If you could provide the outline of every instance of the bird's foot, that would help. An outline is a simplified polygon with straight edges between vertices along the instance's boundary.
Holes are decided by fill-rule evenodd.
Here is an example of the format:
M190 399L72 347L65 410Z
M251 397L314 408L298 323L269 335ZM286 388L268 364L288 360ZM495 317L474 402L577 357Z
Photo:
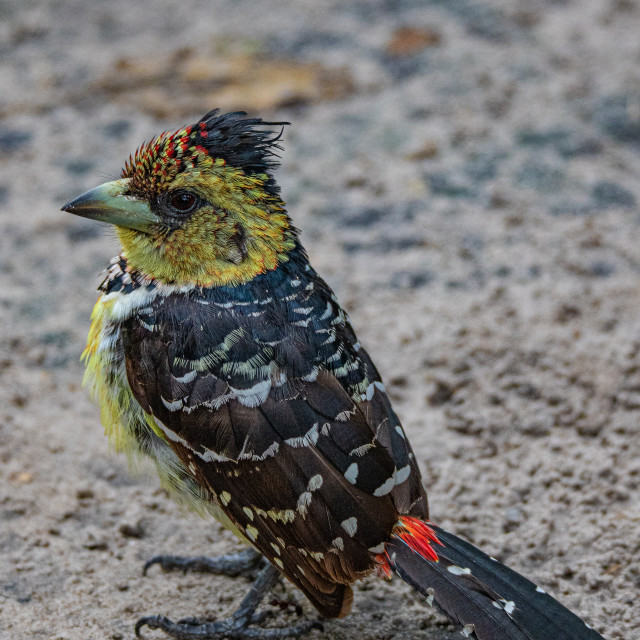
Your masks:
M146 562L143 568L143 575L146 575L149 568L154 565L159 564L163 571L170 571L177 570L185 573L189 571L222 575L233 577L244 575L248 577L255 577L258 570L263 563L261 554L250 547L239 552L213 557L200 556L194 557L187 557L167 555L154 556Z
M264 628L260 626L272 613L268 611L255 612L266 593L276 584L280 577L278 570L273 565L267 565L262 570L238 608L230 617L219 621L202 621L196 618L187 618L174 622L167 617L158 615L143 617L136 624L135 629L136 637L141 638L141 629L146 626L151 629L160 629L176 640L221 640L225 638L232 640L244 640L261 639L276 640L301 636L314 629L322 629L322 624L316 620L303 622L297 625L281 628Z
M275 640L298 637L307 633L313 629L323 629L322 624L316 620L303 622L292 626L280 628L264 628L257 626L268 617L268 612L261 612L248 619L237 619L234 615L222 621L210 621L202 622L197 619L191 618L184 619L174 622L164 616L150 616L142 618L136 623L136 637L141 638L140 629L145 626L151 629L160 629L176 640L221 640L225 638L232 640L249 640L256 639Z

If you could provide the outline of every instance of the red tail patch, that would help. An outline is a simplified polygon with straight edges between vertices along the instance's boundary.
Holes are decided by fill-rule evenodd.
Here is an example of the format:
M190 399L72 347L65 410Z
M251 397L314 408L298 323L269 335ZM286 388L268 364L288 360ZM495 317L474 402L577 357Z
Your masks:
M433 547L434 543L444 546L437 537L435 533L427 523L415 518L408 516L402 516L394 528L392 536L401 540L411 548L416 553L425 559L434 562L438 562L438 556ZM379 569L383 576L387 577L391 577L390 559L386 550L382 553L377 555L376 559L379 564Z

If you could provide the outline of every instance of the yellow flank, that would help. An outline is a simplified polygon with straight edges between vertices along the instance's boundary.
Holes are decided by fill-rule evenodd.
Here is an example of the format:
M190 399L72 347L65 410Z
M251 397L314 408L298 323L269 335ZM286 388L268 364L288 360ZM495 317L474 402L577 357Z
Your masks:
M162 188L174 190L184 189L196 194L208 204L198 210L180 227L169 232L160 229L157 234L140 232L129 228L116 227L129 267L161 282L179 285L212 286L241 284L289 259L286 254L295 246L295 236L281 200L264 189L264 185L268 178L265 174L249 175L220 161L206 158L200 160L198 168L178 173Z
M132 471L136 469L142 459L149 458L154 462L162 486L178 502L201 515L210 514L246 544L246 538L219 508L215 496L192 480L187 468L172 450L153 417L144 411L133 395L126 376L126 364L119 345L120 337L119 324L111 320L116 298L111 296L99 298L93 310L87 344L82 356L86 366L83 385L89 388L92 398L101 406L101 420L110 443L117 452L125 453Z
M115 303L113 299L100 298L94 307L91 317L91 324L86 347L82 355L85 366L83 385L89 388L92 398L101 406L101 419L110 443L116 451L126 453L132 464L140 451L139 444L134 434L134 426L141 421L159 437L164 437L152 417L144 412L133 396L127 380L124 358L117 351L117 345L120 338L118 326L109 321L110 313Z

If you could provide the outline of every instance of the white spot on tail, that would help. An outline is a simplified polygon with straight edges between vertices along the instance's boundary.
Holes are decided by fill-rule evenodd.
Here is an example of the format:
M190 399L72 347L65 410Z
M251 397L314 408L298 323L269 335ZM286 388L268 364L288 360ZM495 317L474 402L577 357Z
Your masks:
M349 536L352 537L356 534L358 525L357 520L354 516L345 520L341 524L342 528L346 531Z
M259 533L257 529L250 525L245 528L247 536L250 540L255 542L257 538Z
M389 478L373 492L373 495L377 497L383 496L391 492L395 485L396 472L395 469L393 475Z
M544 594L547 592L541 588L542 587L536 586L536 592Z
M402 483L410 476L411 469L410 465L407 465L401 469L397 471L395 482L396 486Z
M451 573L455 575L464 575L466 574L471 575L471 571L470 568L463 568L456 565L451 565L447 567L447 570Z
M345 479L352 484L356 484L357 479L359 471L358 465L354 461L347 469L344 474Z
M299 497L297 503L297 510L304 519L307 513L307 509L312 499L312 494L308 491L304 491Z
M504 609L507 614L510 615L514 612L515 608L515 603L512 601L501 600Z
M342 537L337 537L332 541L332 545L338 549L342 551L344 551L344 542Z

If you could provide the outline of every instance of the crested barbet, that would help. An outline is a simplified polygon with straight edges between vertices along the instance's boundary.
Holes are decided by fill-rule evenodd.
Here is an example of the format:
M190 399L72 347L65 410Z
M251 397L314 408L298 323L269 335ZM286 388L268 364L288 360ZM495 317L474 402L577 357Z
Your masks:
M211 514L254 550L216 559L154 558L166 568L204 565L229 575L253 567L259 576L237 611L228 619L210 622L190 618L176 623L160 615L140 619L136 627L160 628L174 638L283 638L302 634L319 625L314 620L283 628L261 626L267 615L256 607L281 574L300 589L324 618L348 615L353 601L352 584L370 574L398 575L461 626L464 636L481 640L595 640L602 637L539 587L475 547L428 521L427 498L414 454L377 371L330 288L313 269L288 215L274 176L282 124L212 110L198 122L143 145L126 164L120 179L101 185L65 205L64 211L114 225L123 250L111 263L94 309L86 352L86 383L101 406L103 427L116 450L154 461L163 486L177 499L199 511Z

